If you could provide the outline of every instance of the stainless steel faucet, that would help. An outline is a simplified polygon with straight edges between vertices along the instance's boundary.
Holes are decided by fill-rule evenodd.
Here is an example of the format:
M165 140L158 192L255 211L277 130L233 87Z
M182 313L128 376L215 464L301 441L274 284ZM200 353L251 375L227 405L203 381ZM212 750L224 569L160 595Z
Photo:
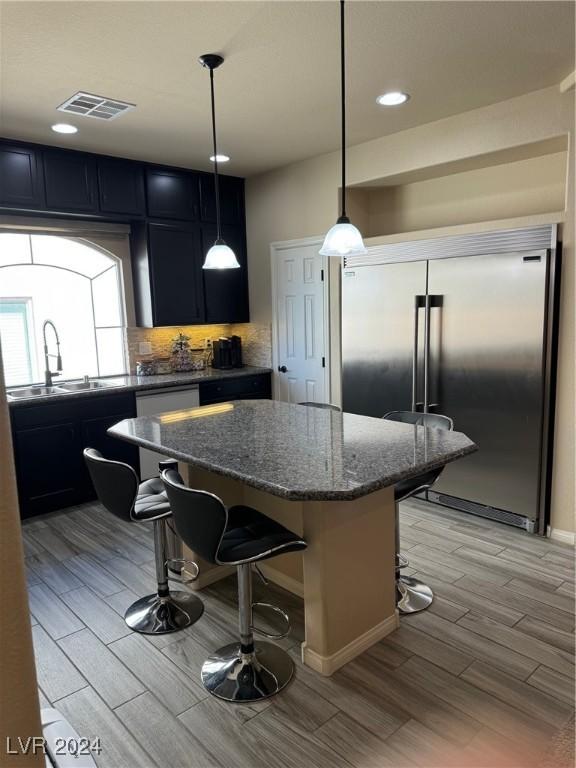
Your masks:
M47 319L43 324L43 337L45 361L45 383L47 387L52 386L52 380L54 376L59 376L62 369L62 360L60 352L60 345L58 333L54 324L52 321ZM57 353L55 354L49 354L48 349L46 335L46 328L49 324L52 328L56 339ZM56 358L57 372L51 372L49 361L50 356Z

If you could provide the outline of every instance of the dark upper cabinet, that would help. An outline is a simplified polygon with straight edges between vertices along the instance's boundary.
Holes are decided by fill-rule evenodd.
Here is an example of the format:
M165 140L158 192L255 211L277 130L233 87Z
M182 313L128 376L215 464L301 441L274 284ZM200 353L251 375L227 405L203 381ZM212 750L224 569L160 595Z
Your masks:
M196 173L160 168L146 168L146 188L148 215L153 218L166 218L187 221L197 220L198 216L198 183Z
M244 180L240 178L219 175L219 183L221 214L222 223L232 225L240 225L244 220ZM203 174L199 178L200 198L200 217L203 222L216 222L215 188L213 175Z
M65 215L70 212L88 218L132 220L132 269L138 325L146 327L206 323L248 322L249 316L245 228L244 179L230 176L219 176L223 236L235 251L241 264L241 269L220 271L201 270L204 257L215 238L216 205L213 174L196 172L59 148L17 144L4 138L0 143L0 209L25 209Z
M95 213L97 209L97 196L96 165L93 157L82 153L51 150L45 150L44 155L44 166L47 208L52 211L71 211Z
M207 323L249 322L248 284L244 228L224 225L222 229L222 235L227 244L233 249L240 264L240 268L221 270L203 270L204 285L205 319ZM216 236L216 230L214 225L203 224L201 229L202 237L202 258L213 243Z
M28 208L44 208L44 194L41 162L39 150L7 144L0 144L0 205L5 207Z
M204 322L200 236L197 225L149 223L146 242L140 244L140 249L133 262L136 288L136 302L139 324L144 325L162 326L185 325Z
M104 213L122 214L133 216L145 216L145 204L143 170L141 164L127 161L108 158L102 158L98 163L99 208Z

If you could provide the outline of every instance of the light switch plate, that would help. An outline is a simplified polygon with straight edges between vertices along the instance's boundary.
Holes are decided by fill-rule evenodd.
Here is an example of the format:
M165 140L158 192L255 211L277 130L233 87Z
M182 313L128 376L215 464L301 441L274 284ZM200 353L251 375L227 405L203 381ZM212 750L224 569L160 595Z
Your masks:
M139 354L142 355L147 355L152 354L152 346L151 342L139 342Z

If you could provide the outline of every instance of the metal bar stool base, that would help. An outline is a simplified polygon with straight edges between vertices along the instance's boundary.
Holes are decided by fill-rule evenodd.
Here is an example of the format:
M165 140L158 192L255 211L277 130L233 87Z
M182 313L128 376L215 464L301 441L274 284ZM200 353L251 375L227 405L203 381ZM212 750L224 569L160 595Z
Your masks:
M156 594L149 595L138 600L129 607L125 614L126 624L134 631L146 634L164 634L178 631L195 623L202 615L204 608L202 601L194 595L181 591L170 592L168 597L161 597Z
M253 702L262 700L276 694L288 684L294 674L294 663L288 654L281 648L271 643L260 642L255 645L255 653L243 654L239 643L230 644L218 650L203 663L201 674L203 685L212 695L230 702Z
M398 576L396 582L397 606L400 614L409 614L419 612L429 607L433 601L433 593L431 588L414 578L405 576Z

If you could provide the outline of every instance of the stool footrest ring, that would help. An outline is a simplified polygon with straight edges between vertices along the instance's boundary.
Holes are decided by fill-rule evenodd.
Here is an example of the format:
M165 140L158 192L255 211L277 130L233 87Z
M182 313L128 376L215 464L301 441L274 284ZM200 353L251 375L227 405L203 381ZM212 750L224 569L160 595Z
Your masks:
M249 626L251 629L261 634L270 639L281 639L285 637L289 634L291 627L290 620L288 614L278 607L272 604L264 602L252 602L252 608L258 606L267 608L280 615L286 624L285 632L277 633L278 634L270 633L254 625Z
M167 567L173 572L172 564L176 564L180 566L193 566L194 570L194 574L189 578L176 578L172 576L168 576L168 580L185 585L193 582L197 580L200 572L198 564L193 561L181 558L171 558L166 561Z
M396 570L398 571L409 566L409 559L403 554L399 552L396 556Z

